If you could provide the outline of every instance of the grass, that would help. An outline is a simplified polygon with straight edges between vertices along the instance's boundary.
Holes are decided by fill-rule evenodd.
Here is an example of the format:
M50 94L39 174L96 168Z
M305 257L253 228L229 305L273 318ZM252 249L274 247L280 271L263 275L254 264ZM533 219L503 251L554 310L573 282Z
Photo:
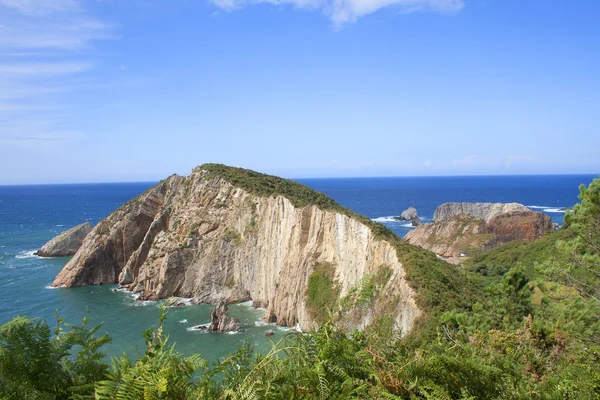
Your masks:
M314 321L318 323L324 323L328 318L328 311L333 309L338 298L340 290L334 279L334 266L329 263L318 263L309 278L307 290L307 298L306 302L307 310Z
M242 240L240 233L236 230L234 228L228 227L223 234L222 239L227 242L232 242L236 245L237 245L241 244Z

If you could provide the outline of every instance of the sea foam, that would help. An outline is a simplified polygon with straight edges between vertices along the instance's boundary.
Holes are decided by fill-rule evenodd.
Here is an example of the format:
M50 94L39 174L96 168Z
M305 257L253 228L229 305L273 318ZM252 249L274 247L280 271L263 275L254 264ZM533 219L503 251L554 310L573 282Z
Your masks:
M39 257L34 253L38 250L30 250L26 251L23 251L16 255L15 254L15 258L20 259L37 258L41 258L43 257Z
M567 212L565 207L561 207L545 206L531 205L533 206L526 206L531 209L542 210L543 212L550 213L563 213Z

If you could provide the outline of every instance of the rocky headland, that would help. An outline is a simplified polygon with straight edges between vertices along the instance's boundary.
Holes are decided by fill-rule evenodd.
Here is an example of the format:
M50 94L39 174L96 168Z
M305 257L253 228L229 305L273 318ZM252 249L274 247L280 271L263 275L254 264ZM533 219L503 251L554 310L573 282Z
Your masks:
M187 177L173 175L124 205L100 222L85 239L80 249L53 281L52 287L64 287L116 283L140 295L141 299L156 300L173 296L193 298L195 303L215 304L248 301L266 309L266 321L289 326L298 325L305 330L327 317L326 306L340 305L337 314L350 329L363 328L382 315L391 318L396 329L408 333L433 298L418 288L445 284L452 293L452 266L403 241L386 228L340 206L326 196L297 183L247 170L208 163L197 168ZM363 293L365 286L370 293Z
M433 222L419 226L407 234L405 239L411 243L418 245L435 253L455 263L473 251L479 252L487 250L512 241L531 241L539 238L555 229L550 217L544 213L532 211L525 206L517 203L444 203L435 210Z
M59 234L41 247L35 254L41 257L60 257L71 256L75 254L81 246L85 238L93 228L89 222L85 222Z

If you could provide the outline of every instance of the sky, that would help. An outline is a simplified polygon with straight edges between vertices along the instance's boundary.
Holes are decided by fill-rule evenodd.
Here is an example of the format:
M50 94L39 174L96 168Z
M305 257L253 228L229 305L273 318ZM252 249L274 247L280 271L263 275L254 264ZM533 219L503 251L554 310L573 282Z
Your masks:
M193 167L208 162L229 164L290 178L334 177L547 174L600 173L600 0L51 0L0 0L0 184L155 181L174 173L187 175Z

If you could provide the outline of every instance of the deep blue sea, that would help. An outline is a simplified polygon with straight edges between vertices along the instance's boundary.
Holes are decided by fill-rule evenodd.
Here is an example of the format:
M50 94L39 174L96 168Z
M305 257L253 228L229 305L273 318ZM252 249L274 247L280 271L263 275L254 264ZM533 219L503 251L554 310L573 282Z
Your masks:
M65 289L49 289L48 286L69 258L48 259L34 256L33 252L62 231L85 221L95 224L125 202L139 194L155 183L139 183L11 186L0 186L0 292L3 298L0 302L0 323L6 322L18 315L42 317L53 326L55 311L68 322L76 323L90 311L92 323L105 322L104 329L113 337L113 342L105 349L108 355L118 355L125 351L133 355L143 344L142 331L156 324L160 312L155 302L140 303L126 293L113 293L110 285ZM411 229L406 222L397 222L391 219L410 206L416 207L424 222L430 221L437 206L448 201L485 202L517 202L546 213L561 225L565 207L570 207L577 202L579 184L588 185L596 175L560 175L554 176L434 177L394 178L299 179L298 181L327 194L346 207L383 223L402 236ZM231 307L231 313L241 319L245 332L233 335L211 334L189 331L188 327L209 321L210 306L189 306L170 310L165 326L171 342L176 342L178 350L185 354L200 352L206 359L214 360L234 351L245 341L256 343L258 351L266 351L271 344L263 335L264 330L273 328L260 323L261 310L253 309L248 303ZM284 333L276 327L275 341Z

